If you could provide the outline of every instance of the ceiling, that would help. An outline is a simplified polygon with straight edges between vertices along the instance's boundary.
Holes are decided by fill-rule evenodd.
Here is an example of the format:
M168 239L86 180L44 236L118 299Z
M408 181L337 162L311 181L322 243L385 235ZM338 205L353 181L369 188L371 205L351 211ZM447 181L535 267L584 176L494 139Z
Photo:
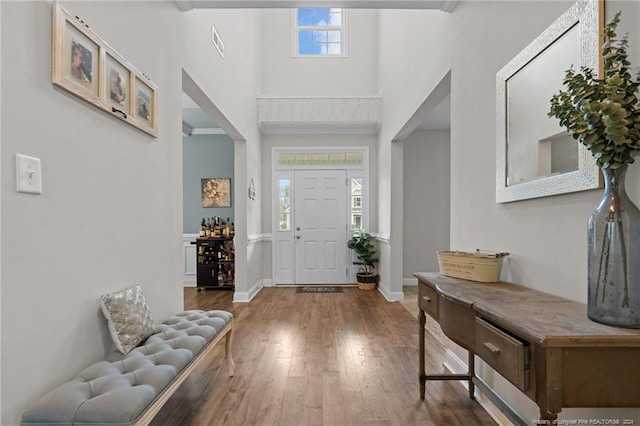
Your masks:
M183 135L190 136L193 134L225 134L222 130L190 97L183 92L182 99L182 111Z

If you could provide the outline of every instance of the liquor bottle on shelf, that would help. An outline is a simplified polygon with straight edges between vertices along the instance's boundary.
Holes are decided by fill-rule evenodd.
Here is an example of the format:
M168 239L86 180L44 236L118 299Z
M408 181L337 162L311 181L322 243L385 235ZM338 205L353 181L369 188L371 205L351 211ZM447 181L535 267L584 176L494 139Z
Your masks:
M231 233L230 228L230 222L228 217L224 225L224 231L223 233L225 237L229 237Z
M216 217L215 231L215 235L216 237L220 237L222 236L222 232L221 219L220 217Z
M202 220L200 227L199 236L201 238L205 236L205 220L203 217Z

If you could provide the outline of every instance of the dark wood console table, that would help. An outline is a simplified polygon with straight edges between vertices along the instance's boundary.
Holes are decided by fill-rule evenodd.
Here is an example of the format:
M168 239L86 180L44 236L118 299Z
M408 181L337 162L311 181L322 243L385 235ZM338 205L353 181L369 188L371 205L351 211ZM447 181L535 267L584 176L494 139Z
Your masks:
M449 277L435 273L416 273L419 283L418 302L419 306L420 398L424 400L426 380L469 380L469 396L473 398L475 377L473 369L473 356L477 355L537 404L540 410L541 419L554 420L563 407L640 407L640 331L603 325L589 320L586 311L586 305L522 286L508 283L480 283ZM438 321L443 331L451 340L469 351L469 373L454 375L425 375L424 351L425 347L424 327L426 319L425 312Z

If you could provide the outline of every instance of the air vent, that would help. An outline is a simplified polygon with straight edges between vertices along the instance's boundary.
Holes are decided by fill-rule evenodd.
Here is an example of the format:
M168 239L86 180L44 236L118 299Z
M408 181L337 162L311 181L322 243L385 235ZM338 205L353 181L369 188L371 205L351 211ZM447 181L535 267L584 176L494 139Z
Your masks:
M212 26L212 33L211 38L214 45L218 51L222 58L224 58L224 44L219 34L216 30L214 26Z

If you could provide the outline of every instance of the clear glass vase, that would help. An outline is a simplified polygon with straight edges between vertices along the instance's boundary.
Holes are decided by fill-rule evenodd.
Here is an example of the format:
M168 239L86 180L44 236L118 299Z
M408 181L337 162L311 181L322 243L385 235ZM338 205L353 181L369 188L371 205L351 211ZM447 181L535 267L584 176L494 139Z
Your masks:
M588 246L588 317L594 321L615 326L631 328L640 328L640 210L628 197L625 188L625 180L627 164L617 169L602 169L605 185L603 197L593 211L589 221Z

